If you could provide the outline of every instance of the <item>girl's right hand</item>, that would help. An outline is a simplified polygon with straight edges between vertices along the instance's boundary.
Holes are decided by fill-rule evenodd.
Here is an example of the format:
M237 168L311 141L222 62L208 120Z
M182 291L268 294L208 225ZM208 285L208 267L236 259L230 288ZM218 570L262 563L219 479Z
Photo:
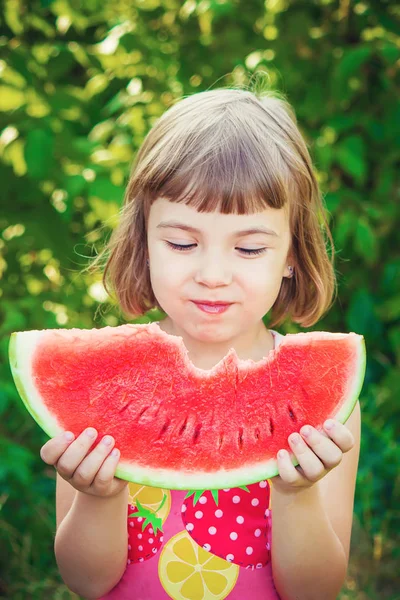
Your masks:
M129 482L113 477L121 454L112 455L112 451L115 441L111 436L106 436L90 451L91 447L96 440L98 433L94 428L90 427L82 432L76 439L68 440L66 434L72 432L64 432L46 442L40 450L40 456L44 462L55 467L60 476L73 486L77 490L87 494L102 497L116 496ZM109 446L104 441L108 439L110 442ZM88 434L92 431L93 437Z

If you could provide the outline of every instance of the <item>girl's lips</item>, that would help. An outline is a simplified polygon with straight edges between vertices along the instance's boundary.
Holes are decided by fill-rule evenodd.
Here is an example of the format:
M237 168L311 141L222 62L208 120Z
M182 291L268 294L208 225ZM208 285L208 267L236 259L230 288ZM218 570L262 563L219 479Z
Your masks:
M215 304L205 303L193 302L198 308L204 312L216 314L219 314L224 312L232 305L230 304Z

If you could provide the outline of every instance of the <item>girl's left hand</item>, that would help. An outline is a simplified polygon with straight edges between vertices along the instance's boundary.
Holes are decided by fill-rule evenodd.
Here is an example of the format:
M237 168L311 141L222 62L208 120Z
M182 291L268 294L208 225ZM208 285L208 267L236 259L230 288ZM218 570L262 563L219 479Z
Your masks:
M352 434L348 428L337 420L330 419L324 423L324 431L320 432L310 425L303 426L300 431L300 435L296 433L290 435L288 441L292 451L299 463L296 467L292 464L289 453L283 449L284 457L280 456L281 449L277 456L279 475L271 479L272 485L279 491L292 493L312 486L340 463L342 459L343 453L347 452L353 448L355 442ZM329 427L330 422L333 426Z

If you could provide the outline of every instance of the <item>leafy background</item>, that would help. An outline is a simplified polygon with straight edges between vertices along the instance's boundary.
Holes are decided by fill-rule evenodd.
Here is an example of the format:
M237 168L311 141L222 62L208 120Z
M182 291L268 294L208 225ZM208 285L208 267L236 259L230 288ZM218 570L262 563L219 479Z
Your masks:
M99 274L80 272L115 224L131 162L146 132L176 98L213 87L246 84L253 73L267 73L271 87L282 90L294 107L317 168L336 245L339 297L333 309L312 330L353 331L365 336L368 358L365 383L360 398L362 409L362 445L356 492L350 566L341 599L399 599L399 523L400 477L399 473L400 367L399 139L400 135L399 74L400 57L399 6L390 1L194 0L84 0L4 1L0 16L0 442L0 597L9 599L76 598L61 581L53 555L55 471L40 460L39 449L47 439L22 406L10 375L7 355L10 332L21 330L66 327L91 328L124 323L117 307L104 295ZM283 333L301 331L297 326L287 322L280 328ZM137 322L157 319L159 314L148 313Z

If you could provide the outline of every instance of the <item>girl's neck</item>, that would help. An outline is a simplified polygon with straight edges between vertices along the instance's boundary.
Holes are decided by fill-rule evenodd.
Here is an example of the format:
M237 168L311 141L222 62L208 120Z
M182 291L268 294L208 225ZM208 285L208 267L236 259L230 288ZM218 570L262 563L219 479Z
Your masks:
M230 348L234 348L239 359L244 360L251 359L257 362L270 353L274 348L274 337L261 320L259 327L249 330L243 335L219 342L211 342L207 340L200 340L189 334L184 330L179 327L168 317L159 322L159 327L168 334L182 337L184 344L188 351L188 356L195 367L208 370L214 367L228 352Z

